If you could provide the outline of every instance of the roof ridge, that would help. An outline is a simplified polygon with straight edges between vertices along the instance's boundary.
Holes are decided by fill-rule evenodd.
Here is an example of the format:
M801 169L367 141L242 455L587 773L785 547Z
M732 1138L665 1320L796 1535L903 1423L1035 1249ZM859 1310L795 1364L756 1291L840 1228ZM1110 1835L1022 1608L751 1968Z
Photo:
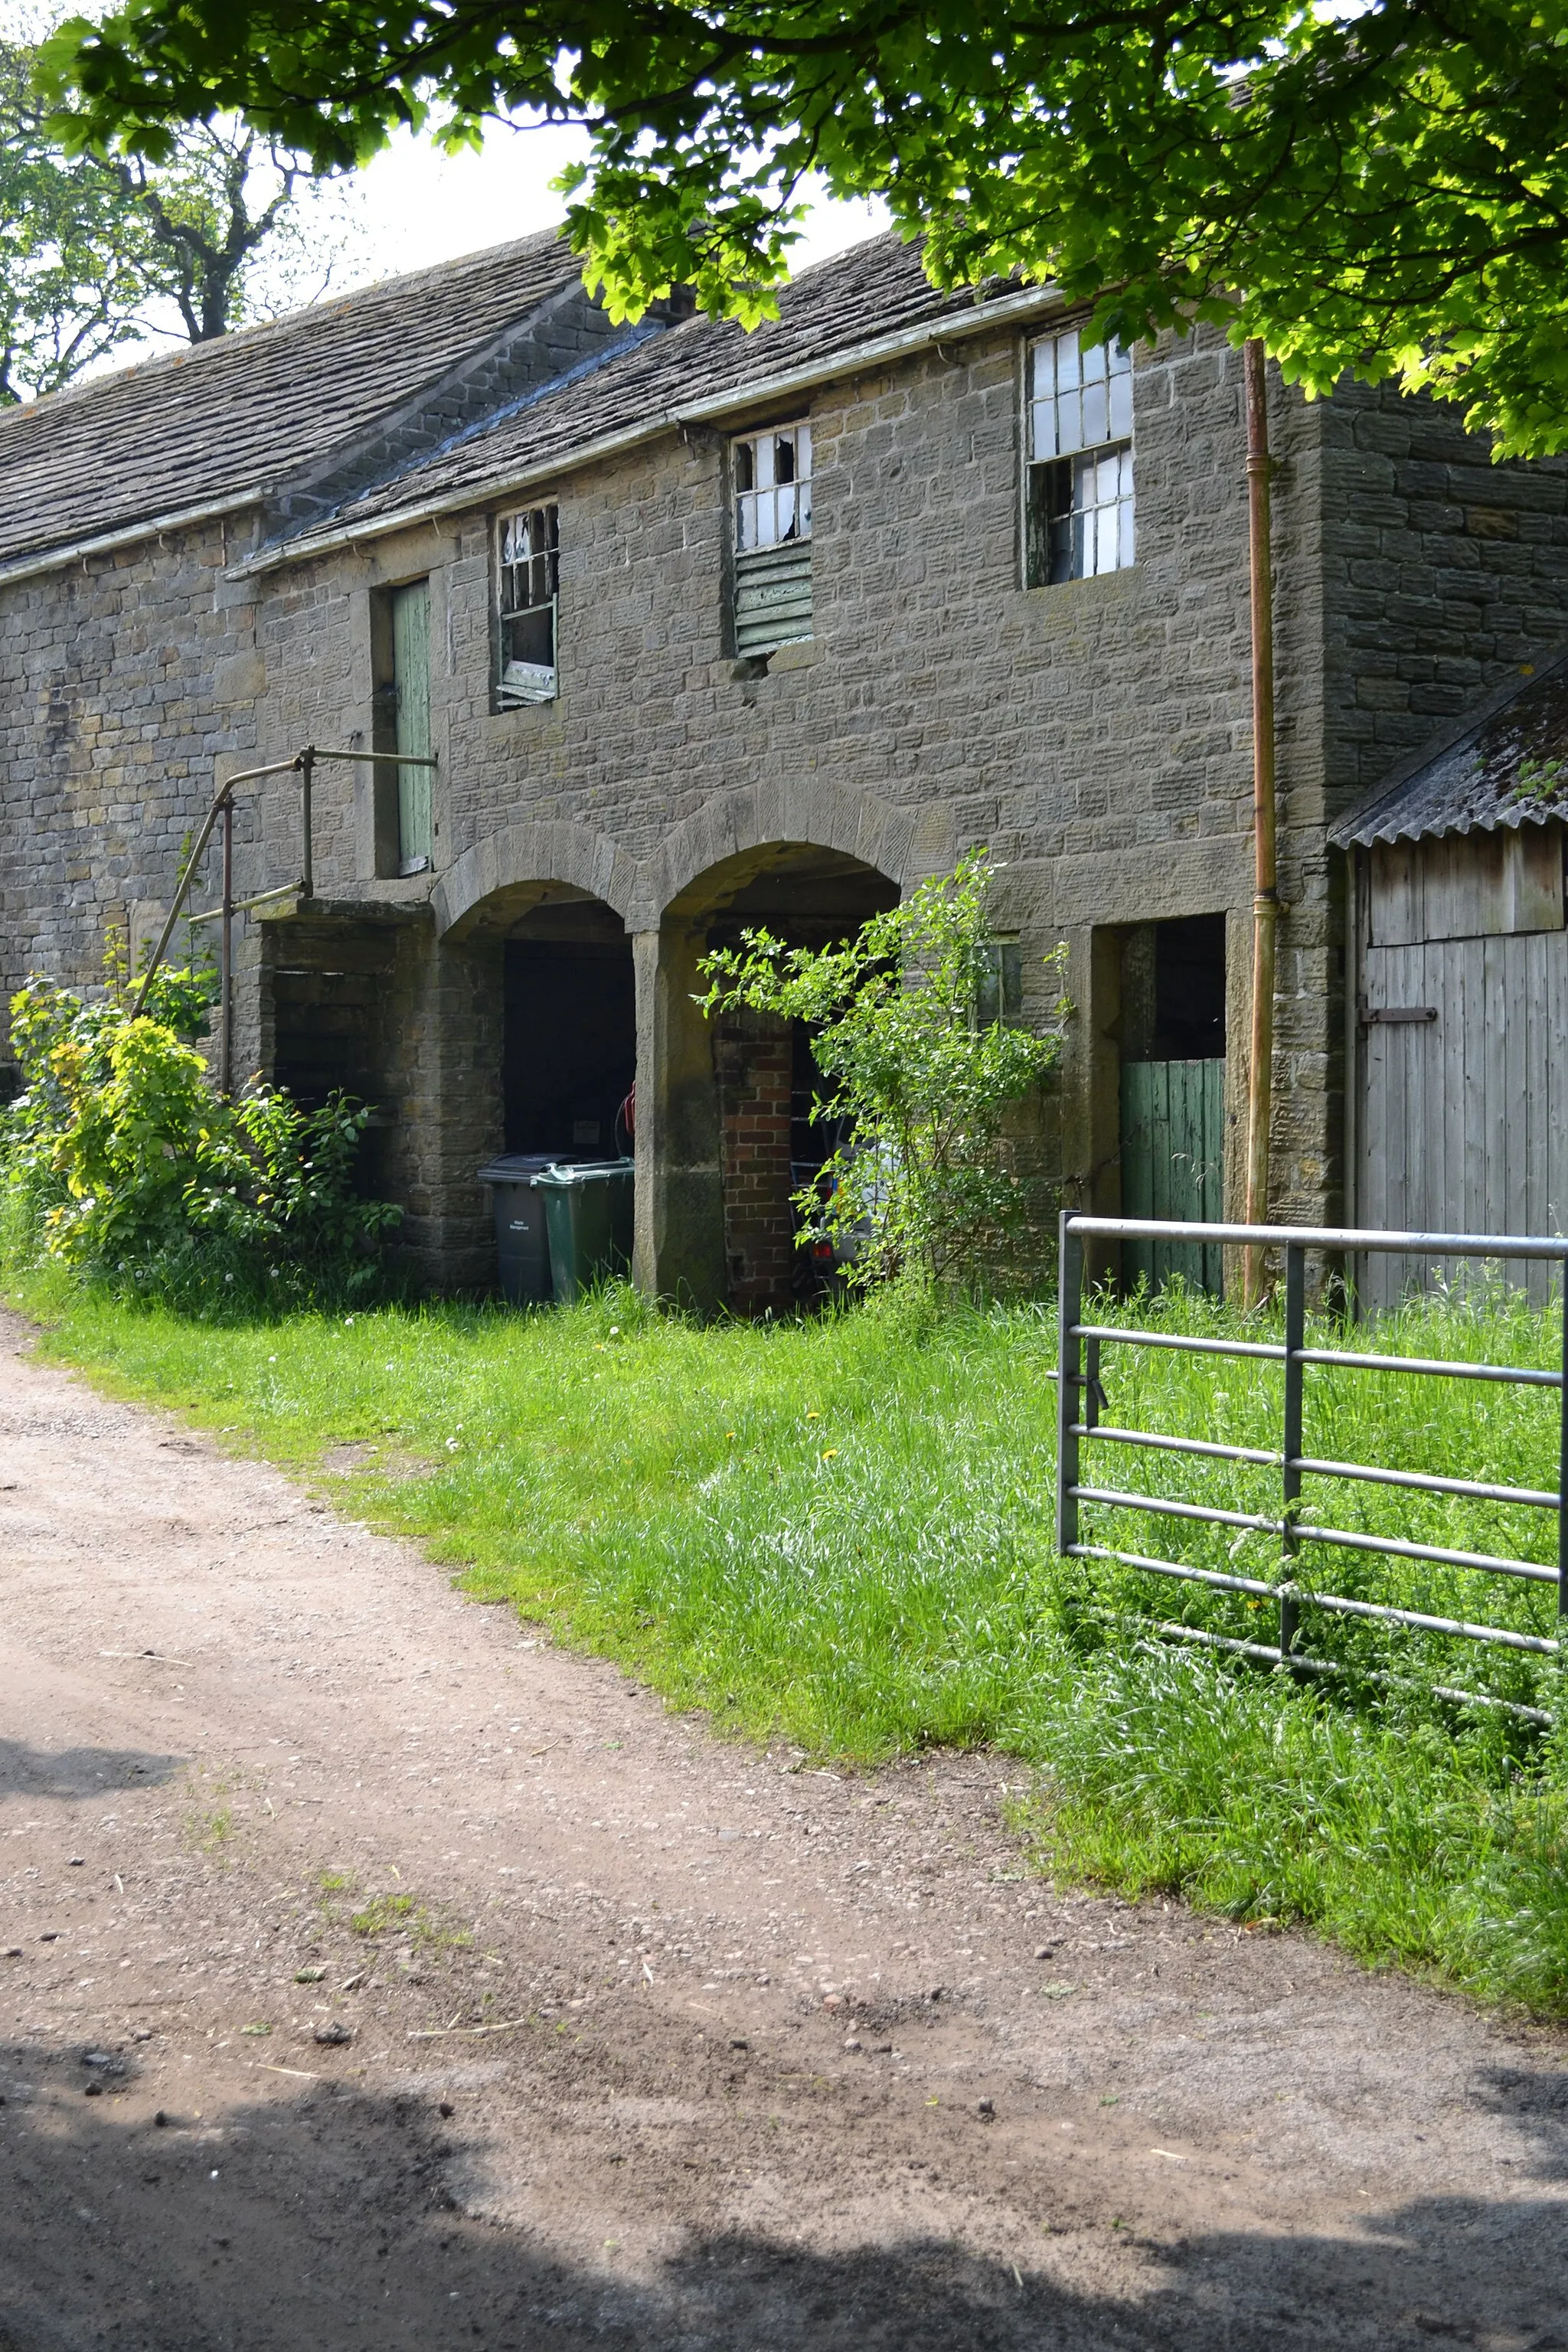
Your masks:
M625 327L620 333L558 373L525 389L496 408L467 421L433 446L415 451L383 474L355 486L319 515L300 521L296 530L279 533L279 540L305 535L338 519L357 501L392 487L405 476L442 458L611 364L645 343L671 331L656 319L646 315L643 320Z
M405 272L394 272L304 304L271 319L255 320L203 341L185 344L79 378L37 398L0 409L0 435L10 425L44 415L56 416L132 379L184 371L247 345L252 348L306 330L327 318L337 319L351 309L461 274L479 263L490 266L557 242L563 247L563 261L580 265L564 240L563 224Z

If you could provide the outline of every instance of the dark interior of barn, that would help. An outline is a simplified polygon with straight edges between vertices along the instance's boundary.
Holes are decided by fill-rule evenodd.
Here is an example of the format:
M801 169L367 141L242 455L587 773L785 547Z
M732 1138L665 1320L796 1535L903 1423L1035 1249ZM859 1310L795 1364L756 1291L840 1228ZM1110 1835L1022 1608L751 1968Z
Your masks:
M1226 1052L1226 918L1217 914L1170 919L1137 926L1127 932L1122 953L1122 998L1121 1055L1123 1061L1176 1061L1222 1059Z
M631 1150L624 1110L636 1071L635 989L631 943L618 917L595 901L539 907L506 943L504 971L503 1088L505 1148L508 1152L550 1152L566 1160L605 1160Z

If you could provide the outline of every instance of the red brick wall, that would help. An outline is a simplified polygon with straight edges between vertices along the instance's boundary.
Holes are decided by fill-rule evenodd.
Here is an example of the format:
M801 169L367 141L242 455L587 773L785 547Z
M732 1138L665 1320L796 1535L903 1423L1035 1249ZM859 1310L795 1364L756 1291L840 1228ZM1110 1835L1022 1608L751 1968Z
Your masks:
M730 1303L738 1312L751 1314L789 1307L795 1263L791 1207L790 1137L793 1055L789 1024L764 1016L734 1013L720 1022L715 1037L715 1061L722 1118L722 1171L725 1244Z

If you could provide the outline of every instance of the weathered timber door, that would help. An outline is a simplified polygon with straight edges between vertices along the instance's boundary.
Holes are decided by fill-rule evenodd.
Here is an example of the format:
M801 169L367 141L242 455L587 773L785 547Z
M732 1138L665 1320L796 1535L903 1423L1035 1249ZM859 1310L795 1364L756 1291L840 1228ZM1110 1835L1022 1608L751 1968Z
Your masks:
M1525 936L1413 943L1366 951L1360 1048L1361 1085L1357 1222L1371 1229L1550 1235L1568 1226L1568 1075L1563 1041L1568 1036L1568 936L1560 930ZM1392 1307L1405 1286L1430 1282L1436 1267L1379 1254L1361 1269L1360 1297L1370 1308ZM1504 1273L1540 1290L1550 1269L1510 1265Z
M1121 1213L1132 1218L1217 1222L1222 1214L1225 1059L1124 1061L1121 1073ZM1122 1276L1128 1287L1142 1277L1156 1288L1178 1274L1190 1285L1218 1297L1222 1290L1222 1252L1215 1246L1122 1242Z
M1357 1126L1355 1223L1367 1228L1484 1234L1553 1234L1568 1227L1568 933L1563 927L1563 845L1556 824L1375 846L1363 868L1357 1006ZM1429 1285L1436 1275L1465 1280L1465 1267L1370 1252L1357 1272L1360 1301L1373 1310L1393 1306L1405 1288ZM1543 1297L1551 1267L1510 1262L1502 1274Z
M395 695L395 749L401 754L425 759L430 754L429 581L420 580L394 591L392 598L393 674ZM433 854L430 771L420 766L398 769L399 872L406 874L422 871Z

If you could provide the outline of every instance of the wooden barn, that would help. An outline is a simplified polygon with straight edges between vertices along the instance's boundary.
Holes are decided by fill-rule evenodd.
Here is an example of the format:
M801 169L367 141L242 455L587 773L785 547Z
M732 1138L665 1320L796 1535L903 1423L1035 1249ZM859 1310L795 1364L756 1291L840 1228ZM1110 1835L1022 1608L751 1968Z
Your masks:
M1350 856L1353 986L1347 991L1350 1221L1365 1227L1495 1234L1560 1234L1568 1220L1568 942L1564 914L1564 821L1568 819L1568 649L1533 667L1338 827L1332 836ZM1435 1269L1385 1257L1359 1269L1362 1303L1373 1308L1390 1303L1412 1279L1431 1280Z

